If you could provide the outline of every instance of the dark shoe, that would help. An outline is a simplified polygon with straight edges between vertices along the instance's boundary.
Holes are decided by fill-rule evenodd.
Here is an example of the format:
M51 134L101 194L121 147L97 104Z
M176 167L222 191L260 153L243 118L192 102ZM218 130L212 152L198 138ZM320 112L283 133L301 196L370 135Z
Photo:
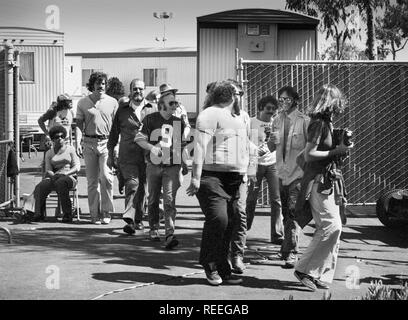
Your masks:
M137 230L144 230L144 226L142 222L143 221L135 221L135 226L133 227Z
M242 283L243 281L243 279L235 275L231 274L230 275L226 275L222 277L222 282L231 285L237 285Z
M243 262L243 258L240 256L234 256L232 260L232 272L239 274L242 274L246 268L245 264Z
M318 289L328 289L330 288L328 284L324 282L319 279L316 279L315 277L314 282L315 284Z
M45 221L45 216L41 215L35 215L34 217L33 215L32 221L35 222Z
M294 274L297 279L306 287L310 289L312 291L316 291L317 287L314 281L313 277L310 276L306 274L302 273L298 271L295 271Z
M150 240L152 241L159 242L160 240L160 238L158 230L150 230L149 235Z
M72 216L70 216L64 215L62 219L62 223L71 223L73 220Z
M276 239L272 239L271 243L274 244L278 245L282 245L283 242L283 238L274 238Z
M177 246L179 243L179 241L177 240L175 235L170 235L166 237L165 248L170 250Z
M133 224L128 224L124 226L123 231L128 234L131 235L135 233L135 226L134 228Z
M287 269L292 269L294 268L297 261L297 255L293 253L290 253L285 260L285 263L283 267L282 265L282 268Z

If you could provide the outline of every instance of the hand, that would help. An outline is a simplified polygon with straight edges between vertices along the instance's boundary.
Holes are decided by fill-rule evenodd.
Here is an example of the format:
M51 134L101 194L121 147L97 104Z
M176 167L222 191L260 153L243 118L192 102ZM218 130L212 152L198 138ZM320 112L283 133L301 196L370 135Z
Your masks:
M163 154L161 148L158 146L153 146L151 150L150 150L152 154L156 156L157 157L161 157Z
M248 183L255 184L257 181L256 175L248 175Z
M116 168L115 163L114 156L110 155L109 154L107 161L107 165L110 169L115 168Z
M82 147L79 143L76 147L76 152L78 156L78 157L83 158L83 154Z
M344 145L344 144L342 141L339 146L338 144L335 149L336 154L341 155L347 154L351 148L352 149L354 147L354 143L348 146Z
M270 137L270 141L274 143L275 145L278 144L279 144L279 131L272 131Z
M192 177L191 180L190 185L186 190L187 195L190 196L191 196L195 195L198 191L200 187L200 180L196 178Z
M269 150L268 146L264 143L258 147L258 156L262 156L269 152Z

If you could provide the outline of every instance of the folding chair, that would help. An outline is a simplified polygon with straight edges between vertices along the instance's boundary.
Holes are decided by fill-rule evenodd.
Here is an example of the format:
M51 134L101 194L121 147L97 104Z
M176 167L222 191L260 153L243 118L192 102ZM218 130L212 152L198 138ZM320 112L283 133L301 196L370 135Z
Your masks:
M70 189L69 194L70 192L72 207L72 214L76 216L78 221L80 221L81 209L79 206L79 197L77 187L75 186L74 188ZM57 194L55 190L50 194L50 196L53 192L56 196L57 198L57 205L55 211L55 217L59 217L61 216L62 208Z

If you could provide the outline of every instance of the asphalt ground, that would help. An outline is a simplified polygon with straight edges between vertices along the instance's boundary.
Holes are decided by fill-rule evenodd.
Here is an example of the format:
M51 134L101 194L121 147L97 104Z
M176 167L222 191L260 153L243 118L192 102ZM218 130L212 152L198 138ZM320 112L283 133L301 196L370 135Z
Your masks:
M334 282L329 290L309 291L296 280L292 270L282 269L283 262L277 258L279 247L270 243L270 220L267 208L258 208L252 229L248 232L247 247L244 261L247 268L242 276L243 282L239 285L221 285L215 288L208 284L198 260L202 228L204 219L195 197L188 197L185 192L189 182L188 175L179 191L176 202L178 213L176 224L176 233L181 244L170 252L164 248L164 239L160 242L151 242L148 238L148 228L129 237L122 230L124 223L120 216L124 206L124 197L119 194L115 180L114 195L115 213L109 225L93 225L89 223L86 180L83 166L78 185L82 220L68 224L54 221L55 200L50 200L48 221L28 224L17 224L11 219L0 218L0 226L6 227L12 232L12 244L8 244L6 234L0 230L0 300L135 300L164 302L174 300L224 302L228 301L305 300L320 300L328 296L332 300L357 300L366 294L371 281L381 280L383 284L396 288L408 279L408 229L391 230L383 226L376 217L374 206L352 206L348 208L348 221L342 232L339 256ZM20 193L30 193L41 179L39 169L42 153L21 162ZM300 238L300 252L306 248L314 232L313 223L304 229ZM163 238L164 232L162 224L160 232Z

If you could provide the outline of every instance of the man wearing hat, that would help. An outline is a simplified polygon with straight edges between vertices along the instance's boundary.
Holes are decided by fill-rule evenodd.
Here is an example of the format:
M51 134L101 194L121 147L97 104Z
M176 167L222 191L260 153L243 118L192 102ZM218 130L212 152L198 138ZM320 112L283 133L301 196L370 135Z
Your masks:
M166 249L172 249L179 244L174 233L175 229L175 220L177 211L175 205L176 195L180 185L181 153L183 142L182 134L185 128L184 122L173 115L177 108L178 104L175 95L176 90L169 86L165 87L163 85L158 103L159 112L153 113L148 115L144 118L142 128L136 136L135 141L141 147L149 152L146 155L147 166L146 171L148 190L148 206L150 233L149 232L150 240L155 241L160 241L159 230L159 205L161 188L163 188L163 198L165 221L165 245Z
M185 127L183 134L184 139L188 139L190 132L191 126L188 119L188 115L186 110L184 106L179 102L177 107L173 115L174 116L182 120L183 124ZM179 89L173 89L170 84L163 84L159 86L160 94L161 95L165 95L168 93L172 93L175 95L178 90ZM182 175L186 175L188 173L188 169L187 165L184 160L183 162L182 160ZM187 158L188 156L186 153L185 157Z
M111 131L109 135L108 146L109 153L108 164L113 166L114 160L114 150L120 137L118 164L118 169L124 178L125 184L125 211L123 215L123 220L128 224L123 227L124 233L134 234L136 230L143 230L144 227L142 221L144 211L146 182L146 167L144 157L144 150L134 142L134 138L139 131L141 127L144 117L151 113L157 112L157 107L146 100L144 95L145 83L139 79L133 79L130 84L130 91L129 98L124 98L119 101L119 107L114 119Z

